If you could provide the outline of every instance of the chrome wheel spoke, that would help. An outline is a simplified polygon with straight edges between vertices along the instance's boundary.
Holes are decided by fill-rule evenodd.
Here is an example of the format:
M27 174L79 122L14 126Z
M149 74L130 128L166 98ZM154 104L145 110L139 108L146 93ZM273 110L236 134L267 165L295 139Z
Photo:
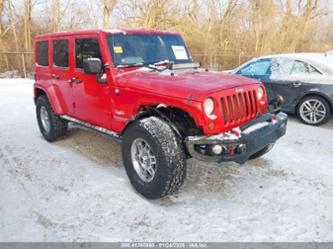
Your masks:
M143 145L141 143L137 143L136 146L137 151L139 156L141 156L143 152Z
M305 101L304 106L307 110L311 110L312 108L311 104L309 103L311 102L306 102Z
M313 114L312 118L313 116L313 121L316 122L317 122L317 118L315 114Z
M143 149L145 153L150 153L150 146L147 144L145 144Z
M316 102L315 103L314 107L317 111L319 107L322 107L322 103L318 101Z
M147 168L147 172L148 172L150 176L154 176L155 175L155 171L152 167L148 167L150 168Z

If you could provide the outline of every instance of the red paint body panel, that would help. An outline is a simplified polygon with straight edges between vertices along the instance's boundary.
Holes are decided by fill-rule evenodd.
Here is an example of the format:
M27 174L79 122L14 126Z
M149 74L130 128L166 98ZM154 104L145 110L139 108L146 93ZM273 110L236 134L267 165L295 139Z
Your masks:
M262 102L256 100L256 95L244 94L255 90L263 84L258 81L239 76L216 72L207 72L203 70L180 70L174 75L136 68L126 69L116 69L113 65L106 38L109 33L166 34L181 35L177 33L140 29L142 30L95 30L42 35L35 38L35 52L37 41L49 40L49 67L43 67L35 64L36 80L35 89L41 89L46 92L54 109L57 114L65 114L89 123L120 133L126 126L127 122L138 114L142 107L157 104L163 104L181 109L188 113L194 120L197 126L201 127L206 135L218 134L239 126L254 118L259 113L267 113L266 91ZM105 72L107 79L107 84L98 83L95 75L87 75L81 70L75 68L75 42L76 38L97 38L100 46L103 63L111 66ZM58 68L53 65L53 47L52 41L56 39L68 39L70 46L69 68ZM203 103L207 97L212 97L216 101L214 110L215 120L208 118L203 111ZM245 113L244 106L249 106L255 109ZM80 83L69 82L74 76ZM224 107L222 103L226 105L231 104L230 108ZM227 120L223 120L225 111Z

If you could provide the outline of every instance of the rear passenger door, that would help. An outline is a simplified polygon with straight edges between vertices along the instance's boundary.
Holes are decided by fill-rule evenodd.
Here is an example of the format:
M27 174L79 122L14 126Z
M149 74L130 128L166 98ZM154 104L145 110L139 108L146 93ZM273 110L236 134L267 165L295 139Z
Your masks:
M55 84L61 93L62 100L65 104L66 107L65 114L73 115L74 111L73 98L73 94L72 87L69 81L71 77L72 72L72 68L70 64L70 39L65 37L66 38L53 38L52 41L53 53L51 53L51 61L53 61L51 74L52 80Z
M73 90L75 102L75 117L79 119L90 123L94 125L106 128L110 128L111 122L111 102L110 100L111 96L109 83L98 83L96 75L89 75L84 73L83 68L83 61L88 58L99 58L105 65L106 59L102 57L102 53L100 45L101 43L97 35L93 36L88 36L83 36L75 37L74 42L74 50L75 54L74 61L75 65L72 82L73 82Z

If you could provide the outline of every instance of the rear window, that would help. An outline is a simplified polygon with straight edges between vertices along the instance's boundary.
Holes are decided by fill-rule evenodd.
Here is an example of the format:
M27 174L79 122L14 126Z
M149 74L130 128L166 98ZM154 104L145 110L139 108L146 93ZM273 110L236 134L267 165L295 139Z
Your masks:
M53 43L53 55L54 65L58 67L68 67L69 65L69 41L67 40L54 40Z
M48 44L48 41L39 41L41 42L37 42L37 64L41 66L48 66L49 64Z

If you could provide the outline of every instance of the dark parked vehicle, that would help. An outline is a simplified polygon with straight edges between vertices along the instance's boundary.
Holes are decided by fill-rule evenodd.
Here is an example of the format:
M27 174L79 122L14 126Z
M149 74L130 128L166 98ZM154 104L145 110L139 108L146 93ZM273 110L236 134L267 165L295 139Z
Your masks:
M268 94L269 100L273 100L277 95L281 95L284 99L284 103L282 107L283 111L293 114L297 114L304 123L312 125L320 125L325 123L330 119L333 109L333 54L315 53L299 53L297 54L284 54L260 57L252 60L231 71L231 73L238 74L244 76L261 80L265 84Z

